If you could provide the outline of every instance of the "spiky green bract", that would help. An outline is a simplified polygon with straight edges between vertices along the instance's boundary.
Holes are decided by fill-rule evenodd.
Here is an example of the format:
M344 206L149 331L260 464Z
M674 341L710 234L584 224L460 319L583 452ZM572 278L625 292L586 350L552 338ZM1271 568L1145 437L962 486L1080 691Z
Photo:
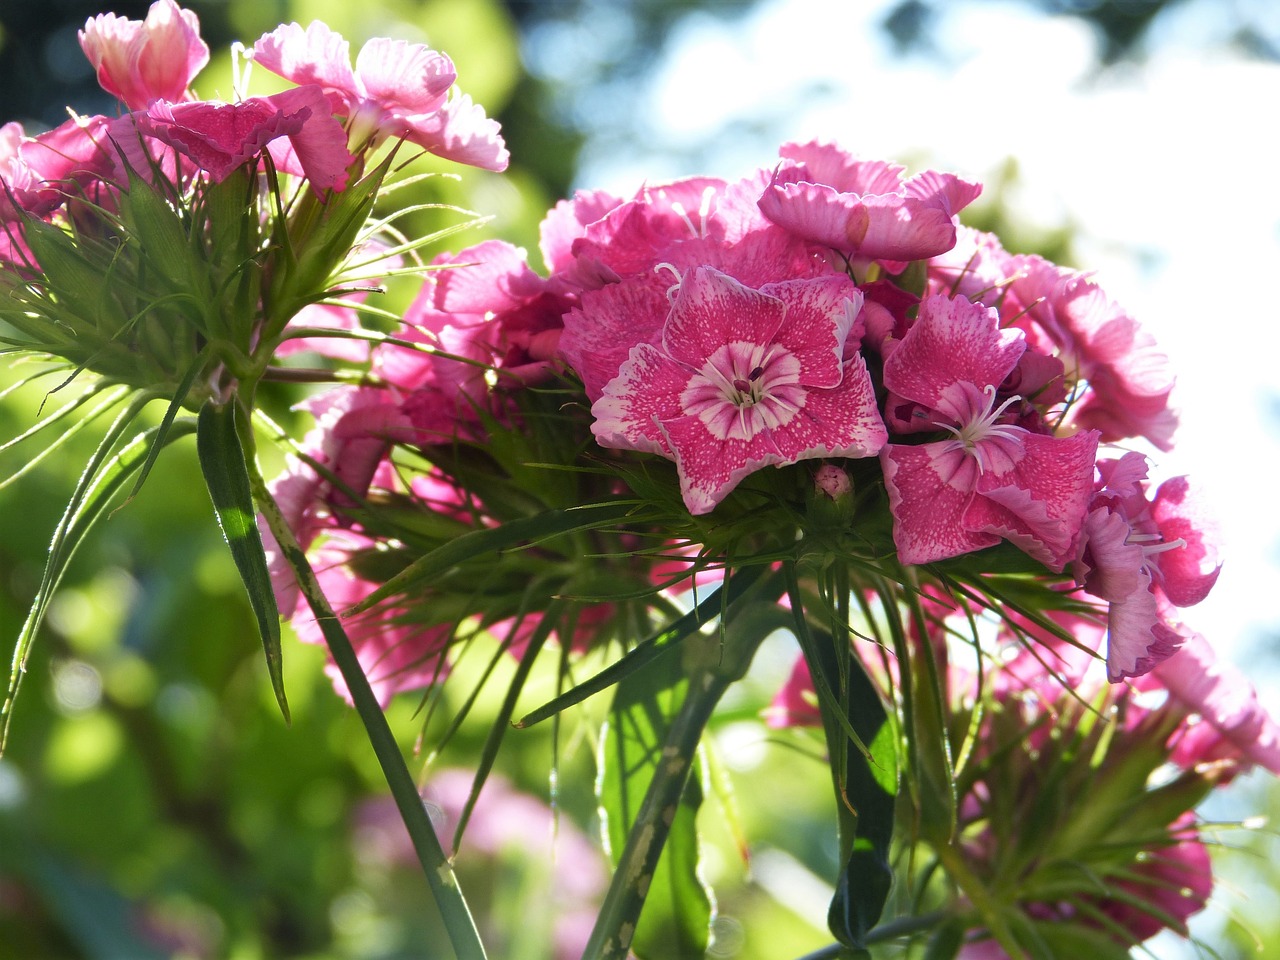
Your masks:
M257 512L253 500L243 446L239 437L239 411L235 402L219 405L209 400L201 410L197 422L197 449L203 474L223 536L228 545L255 614L273 689L283 715L288 723L289 713L283 682L280 621L262 540L256 521Z

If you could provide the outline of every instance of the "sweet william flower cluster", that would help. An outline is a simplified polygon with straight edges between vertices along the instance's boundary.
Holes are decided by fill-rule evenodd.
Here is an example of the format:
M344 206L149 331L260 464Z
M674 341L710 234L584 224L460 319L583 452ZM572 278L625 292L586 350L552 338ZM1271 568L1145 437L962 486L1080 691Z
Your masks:
M193 13L159 0L142 22L106 15L87 21L80 43L120 114L81 118L32 137L14 123L0 129L4 344L43 356L112 407L123 405L55 537L45 581L17 647L5 726L30 642L75 541L182 431L194 432L210 496L257 615L275 691L285 708L278 618L290 618L300 639L329 645L335 683L364 719L460 958L484 953L379 710L401 691L441 688L459 656L487 641L517 663L508 689L476 691L500 704L477 782L458 819L465 824L509 724L529 725L616 685L596 783L615 872L593 930L573 951L587 957L698 955L707 949L713 903L697 869L696 811L699 741L721 695L744 674L759 643L781 626L797 639L797 665L766 717L777 727L822 726L836 794L840 861L829 925L843 948L923 941L932 957L1115 955L1201 908L1213 881L1193 808L1208 792L1254 764L1280 773L1280 736L1248 686L1179 617L1211 590L1221 567L1211 512L1185 476L1154 484L1143 448L1169 453L1176 428L1170 364L1149 335L1087 274L1011 251L960 221L981 187L949 173L914 173L822 141L784 144L778 158L738 181L703 177L645 186L629 198L585 190L550 209L541 225L542 273L500 238L422 260L431 237L405 237L388 185L396 163L420 152L498 172L509 162L497 125L457 87L453 61L426 45L374 38L357 52L323 23L281 25L251 45L252 64L296 84L282 93L204 102L190 88L209 56ZM259 409L256 386L270 379L324 383L301 403L315 424L303 438L283 437ZM521 718L516 706L542 651L558 643L562 694ZM641 912L665 843L677 848L675 926ZM268 435L291 451L286 472L267 484L252 451ZM386 275L419 277L412 303L390 316L377 283ZM155 399L165 415L130 442L127 427ZM586 681L577 667L588 650L610 664ZM903 869L919 855L939 869Z

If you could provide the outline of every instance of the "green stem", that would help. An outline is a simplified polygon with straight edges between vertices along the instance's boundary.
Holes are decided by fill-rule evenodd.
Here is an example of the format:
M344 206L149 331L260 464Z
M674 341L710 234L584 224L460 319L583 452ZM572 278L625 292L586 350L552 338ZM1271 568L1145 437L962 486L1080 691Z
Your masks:
M865 941L866 945L885 943L898 938L924 932L933 928L951 915L944 911L933 911L919 916L905 916L879 925L867 934ZM857 956L857 952L841 943L833 943L805 955L797 960L840 960L844 958Z
M1011 960L1025 960L1027 955L1014 937L999 906L981 879L970 869L958 847L953 844L940 844L935 847L936 855L945 872L975 908L988 930Z
M410 837L458 960L484 960L486 954L450 863L433 828L425 806L386 719L337 615L329 604L302 549L266 485L252 453L246 457L255 499L271 532L295 574L301 592L316 617L334 661L342 675Z
M737 605L731 612L738 615L727 623L722 637L694 634L684 641L685 670L689 679L686 696L667 733L662 752L663 761L657 765L627 839L582 960L626 960L646 896L684 790L703 731L721 697L731 684L744 675L757 648L766 635L791 623L791 616L771 601Z

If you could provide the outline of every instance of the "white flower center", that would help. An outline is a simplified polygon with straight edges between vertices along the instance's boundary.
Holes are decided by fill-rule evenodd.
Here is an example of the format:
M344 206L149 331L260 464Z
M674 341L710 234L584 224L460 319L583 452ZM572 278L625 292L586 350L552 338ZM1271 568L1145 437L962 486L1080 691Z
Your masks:
M698 416L717 440L750 440L762 431L775 429L789 423L804 406L807 390L799 383L800 361L792 352L777 344L758 344L745 341L737 341L718 348L689 380L679 400L685 415Z

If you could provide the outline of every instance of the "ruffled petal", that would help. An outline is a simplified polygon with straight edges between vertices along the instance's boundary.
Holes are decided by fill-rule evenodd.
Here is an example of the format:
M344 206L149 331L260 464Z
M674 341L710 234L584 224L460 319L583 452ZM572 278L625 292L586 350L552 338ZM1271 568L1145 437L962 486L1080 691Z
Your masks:
M1026 347L1021 331L1000 329L997 311L964 299L936 295L925 299L920 306L918 318L884 364L884 383L895 394L947 413L958 422L963 419L961 412L948 409L946 390L958 382L970 383L980 388L998 386L1016 366Z

